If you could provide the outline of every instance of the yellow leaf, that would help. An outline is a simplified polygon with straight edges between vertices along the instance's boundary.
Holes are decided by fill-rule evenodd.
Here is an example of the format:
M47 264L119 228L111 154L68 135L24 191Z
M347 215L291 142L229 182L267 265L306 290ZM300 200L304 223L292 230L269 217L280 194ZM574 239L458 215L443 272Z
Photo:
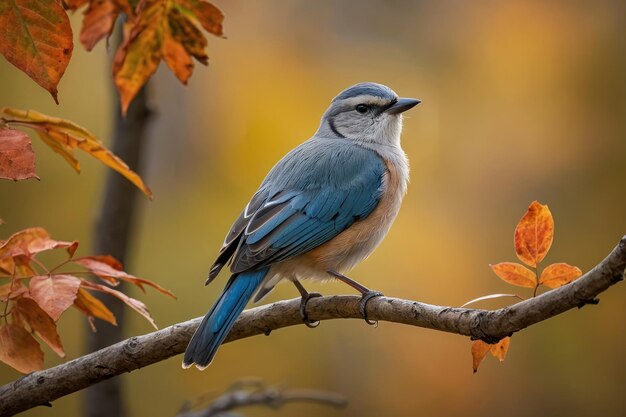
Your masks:
M130 169L123 161L110 151L88 130L68 120L53 117L31 110L22 110L11 108L4 108L0 111L14 119L6 122L22 125L36 130L41 139L55 151L63 156L66 160L76 171L80 171L80 166L73 150L79 149L84 151L122 175L145 193L148 197L152 197L152 192L144 183L140 176Z
M535 288L537 285L537 278L535 273L522 265L517 263L507 262L503 262L494 265L490 265L495 274L503 280L513 285L530 288Z
M552 244L554 232L554 221L551 213L547 205L543 205L534 200L529 207L526 213L520 220L515 230L514 237L514 244L517 256L523 262L532 267L536 267L539 262L541 262L546 255Z
M546 267L542 272L539 280L539 284L543 284L550 288L556 288L571 282L581 276L582 272L578 267L572 266L566 263L556 263Z

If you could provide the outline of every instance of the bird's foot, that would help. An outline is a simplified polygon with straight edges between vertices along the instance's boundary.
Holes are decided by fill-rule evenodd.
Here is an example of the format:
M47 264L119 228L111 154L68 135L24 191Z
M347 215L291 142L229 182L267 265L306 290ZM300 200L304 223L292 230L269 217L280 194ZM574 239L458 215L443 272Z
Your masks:
M320 322L319 320L310 320L306 311L306 307L308 302L311 298L322 297L322 294L313 292L314 293L308 293L301 297L300 310L300 315L303 322L307 327L311 328L315 328L319 326Z
M308 303L311 298L322 297L322 294L318 293L309 293L296 278L293 281L301 296L300 311L300 315L303 322L307 327L311 328L315 328L319 326L320 322L319 320L310 320L306 311L306 307Z
M384 296L384 294L378 291L369 290L369 291L363 294L359 303L359 311L367 324L377 326L378 324L378 320L369 320L367 312L367 303L373 298L377 297Z
M346 276L338 272L333 270L329 270L328 273L332 276L336 278L350 286L360 292L362 296L359 305L359 311L367 324L377 326L379 322L376 320L369 320L367 312L367 304L371 299L376 297L383 296L382 292L375 291L368 288Z

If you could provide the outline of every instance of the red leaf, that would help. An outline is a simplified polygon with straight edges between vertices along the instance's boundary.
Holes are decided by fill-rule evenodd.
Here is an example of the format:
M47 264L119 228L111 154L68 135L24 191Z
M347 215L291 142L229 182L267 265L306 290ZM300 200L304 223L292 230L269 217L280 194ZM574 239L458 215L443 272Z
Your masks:
M117 283L117 279L129 282L136 285L144 291L144 284L154 288L164 294L165 294L175 299L177 298L170 292L151 281L131 275L121 270L121 264L111 256L91 256L74 259L73 262L86 268L95 275L99 277L109 284L116 285Z
M72 31L68 17L58 0L12 0L10 1L0 1L0 52L10 62L25 73L41 86L50 92L57 104L57 85L63 74L69 62L73 50Z
M66 248L71 258L78 247L78 242L74 242L58 241L51 239L49 234L42 228L36 227L23 230L12 235L4 244L0 245L0 259L8 257L16 257L22 255L29 258L38 253L49 250L61 248Z
M63 312L72 305L76 297L81 283L80 279L73 276L60 274L49 276L36 276L31 279L29 285L30 297L56 322Z
M42 369L43 365L43 353L38 343L27 330L22 327L11 324L6 324L0 328L0 360L22 373L27 373Z
M132 14L130 7L126 1L114 0L92 0L84 14L83 24L80 35L80 41L88 51L91 51L94 47L101 39L110 37L116 20L120 13ZM82 4L75 5L73 4L69 7L74 10L81 6Z
M14 283L9 282L0 286L0 300L5 300L9 299L10 300L15 299L21 297L25 294L28 293L28 289L21 284L19 280Z
M136 311L141 315L147 320L148 320L153 327L157 328L157 327L146 306L141 302L128 296L121 292L100 284L93 283L88 281L82 281L81 283L83 288L98 291L109 294L119 299Z
M12 180L23 180L33 178L39 179L35 172L35 157L30 139L27 134L18 130L5 127L0 127L0 178Z
M19 298L13 307L12 312L12 316L16 319L26 323L31 329L38 336L56 353L61 357L65 357L65 353L54 321L47 313L42 310L36 302L28 298Z

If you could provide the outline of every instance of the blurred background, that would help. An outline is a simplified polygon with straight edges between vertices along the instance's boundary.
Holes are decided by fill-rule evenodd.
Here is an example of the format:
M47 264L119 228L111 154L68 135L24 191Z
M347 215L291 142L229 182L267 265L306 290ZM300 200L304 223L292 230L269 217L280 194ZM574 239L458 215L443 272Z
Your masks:
M342 89L361 80L385 83L402 96L417 97L424 102L405 117L403 144L412 166L410 189L395 225L379 249L349 275L386 295L455 306L489 293L514 292L528 298L532 291L507 285L492 273L487 264L516 259L512 243L515 225L533 199L549 205L557 223L554 244L544 263L567 262L587 271L606 256L626 231L626 71L625 2L617 1L575 2L349 1L214 1L225 14L226 39L209 38L210 67L199 66L185 89L162 64L151 86L151 103L157 114L150 128L144 178L156 194L153 202L143 200L126 270L171 289L179 298L176 302L153 291L131 293L146 303L161 327L205 314L228 278L225 273L209 288L202 284L229 227L270 168L283 154L313 134L329 101ZM477 374L472 374L469 339L459 336L384 322L377 329L357 320L330 320L314 330L299 326L225 345L207 371L181 370L180 356L123 376L131 415L174 416L184 401L208 392L218 394L238 378L251 376L287 386L328 390L344 394L351 404L343 411L308 404L290 405L280 410L246 409L249 416L440 416L505 414L509 416L621 416L626 406L623 390L626 373L624 284L603 293L599 305L568 312L515 335L505 363L488 356ZM0 239L28 226L44 226L56 239L81 241L78 255L90 255L95 216L100 203L105 167L87 156L80 157L84 172L77 176L60 157L35 140L39 181L0 182ZM45 91L5 61L0 59L0 105L36 110L76 121L109 143L114 95L110 79L110 54L103 43L87 54L77 40L74 55L60 86L58 107ZM72 309L61 318L59 328L69 359L83 355L84 317ZM79 415L79 393L55 401L52 409L33 409L24 416ZM147 322L130 311L127 337L152 331ZM326 294L351 293L344 285L308 283L308 289ZM282 285L262 303L298 296L292 285ZM20 376L2 364L0 378L2 385ZM44 346L47 367L63 362ZM72 18L76 35L82 19L79 13ZM498 309L504 302L493 301L479 306Z

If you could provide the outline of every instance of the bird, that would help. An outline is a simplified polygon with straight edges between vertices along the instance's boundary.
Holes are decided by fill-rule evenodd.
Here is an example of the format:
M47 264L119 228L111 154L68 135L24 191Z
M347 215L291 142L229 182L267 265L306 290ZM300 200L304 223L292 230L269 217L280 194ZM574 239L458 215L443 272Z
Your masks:
M223 291L192 336L184 354L183 367L188 368L195 364L200 371L208 366L251 297L257 302L270 292L280 280L292 281L302 296L300 312L304 322L311 327L320 324L307 319L306 303L318 293L308 293L300 281L307 279L318 280L339 279L362 293L360 312L368 323L366 305L368 300L383 294L372 290L343 275L370 255L388 232L399 211L409 181L409 165L407 157L401 146L402 114L422 102L417 99L400 97L386 85L370 82L356 84L340 92L323 114L319 128L313 136L286 154L270 171L231 227L211 269L206 284L212 283L225 265L230 265L231 275Z

